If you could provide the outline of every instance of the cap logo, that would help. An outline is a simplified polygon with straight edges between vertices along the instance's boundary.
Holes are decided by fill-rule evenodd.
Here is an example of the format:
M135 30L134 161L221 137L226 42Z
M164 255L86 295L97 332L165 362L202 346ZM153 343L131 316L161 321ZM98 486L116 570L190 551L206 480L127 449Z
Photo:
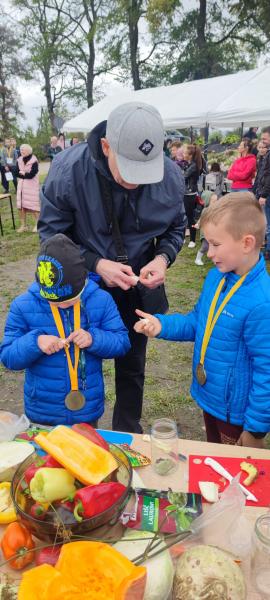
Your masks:
M61 288L61 283L63 279L63 266L57 260L52 257L45 255L39 257L37 269L37 279L40 285L40 295L44 298L54 300L60 299L65 296L71 295L73 289L70 284L63 285Z
M147 139L146 138L139 147L139 150L146 156L151 152L154 146L152 142Z

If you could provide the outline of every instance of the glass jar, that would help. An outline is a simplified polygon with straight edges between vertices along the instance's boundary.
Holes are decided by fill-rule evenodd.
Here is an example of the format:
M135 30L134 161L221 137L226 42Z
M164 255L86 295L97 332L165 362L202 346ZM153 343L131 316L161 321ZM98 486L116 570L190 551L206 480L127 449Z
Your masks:
M251 577L252 583L255 589L262 594L264 598L270 598L270 514L269 513L259 517L256 521L253 533L252 544L251 569Z
M153 469L160 475L170 475L177 470L179 464L178 449L178 437L177 426L174 420L167 418L161 418L154 421L151 430L151 456Z

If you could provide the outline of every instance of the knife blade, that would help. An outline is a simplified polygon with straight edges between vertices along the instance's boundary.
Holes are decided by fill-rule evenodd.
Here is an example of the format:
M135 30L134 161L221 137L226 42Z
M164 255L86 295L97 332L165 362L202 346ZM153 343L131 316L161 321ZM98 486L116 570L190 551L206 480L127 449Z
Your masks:
M215 460L209 457L205 458L204 463L209 466L216 472L227 479L230 483L234 477L220 464ZM246 489L242 484L238 483L238 484L246 496L248 500L255 502L258 502L258 500L253 493Z

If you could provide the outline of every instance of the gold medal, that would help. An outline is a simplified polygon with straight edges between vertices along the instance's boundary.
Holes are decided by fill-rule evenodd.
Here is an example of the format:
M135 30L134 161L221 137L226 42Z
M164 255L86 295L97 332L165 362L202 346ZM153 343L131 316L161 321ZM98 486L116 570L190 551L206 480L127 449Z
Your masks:
M85 398L83 394L80 391L76 390L71 390L67 395L65 398L65 404L68 409L72 411L76 411L81 409L84 407L85 403Z
M199 383L202 386L206 383L207 377L205 369L203 364L199 362L196 367L196 376Z

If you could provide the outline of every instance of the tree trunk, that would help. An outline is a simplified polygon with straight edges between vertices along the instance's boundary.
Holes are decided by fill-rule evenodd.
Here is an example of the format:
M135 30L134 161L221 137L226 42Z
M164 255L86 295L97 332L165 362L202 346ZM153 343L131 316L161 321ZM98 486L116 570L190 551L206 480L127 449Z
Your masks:
M201 60L197 69L195 69L194 75L194 79L201 79L207 77L207 72L206 74L207 66L207 44L205 36L206 18L207 0L200 0L200 4L198 13L197 24L197 37L196 42L199 54L200 54Z
M50 121L52 134L57 134L57 129L54 124L55 114L54 110L55 106L55 101L53 97L50 79L50 74L49 69L43 72L45 82L45 86L44 88L47 105L47 108Z
M141 89L141 83L139 70L138 59L138 23L140 15L139 14L139 8L137 0L130 0L128 8L128 15L129 37L130 56L131 66L131 71L133 86L135 90Z
M95 47L93 39L89 42L89 59L87 69L86 91L87 95L87 106L90 107L94 105L93 98L94 74L95 56Z

